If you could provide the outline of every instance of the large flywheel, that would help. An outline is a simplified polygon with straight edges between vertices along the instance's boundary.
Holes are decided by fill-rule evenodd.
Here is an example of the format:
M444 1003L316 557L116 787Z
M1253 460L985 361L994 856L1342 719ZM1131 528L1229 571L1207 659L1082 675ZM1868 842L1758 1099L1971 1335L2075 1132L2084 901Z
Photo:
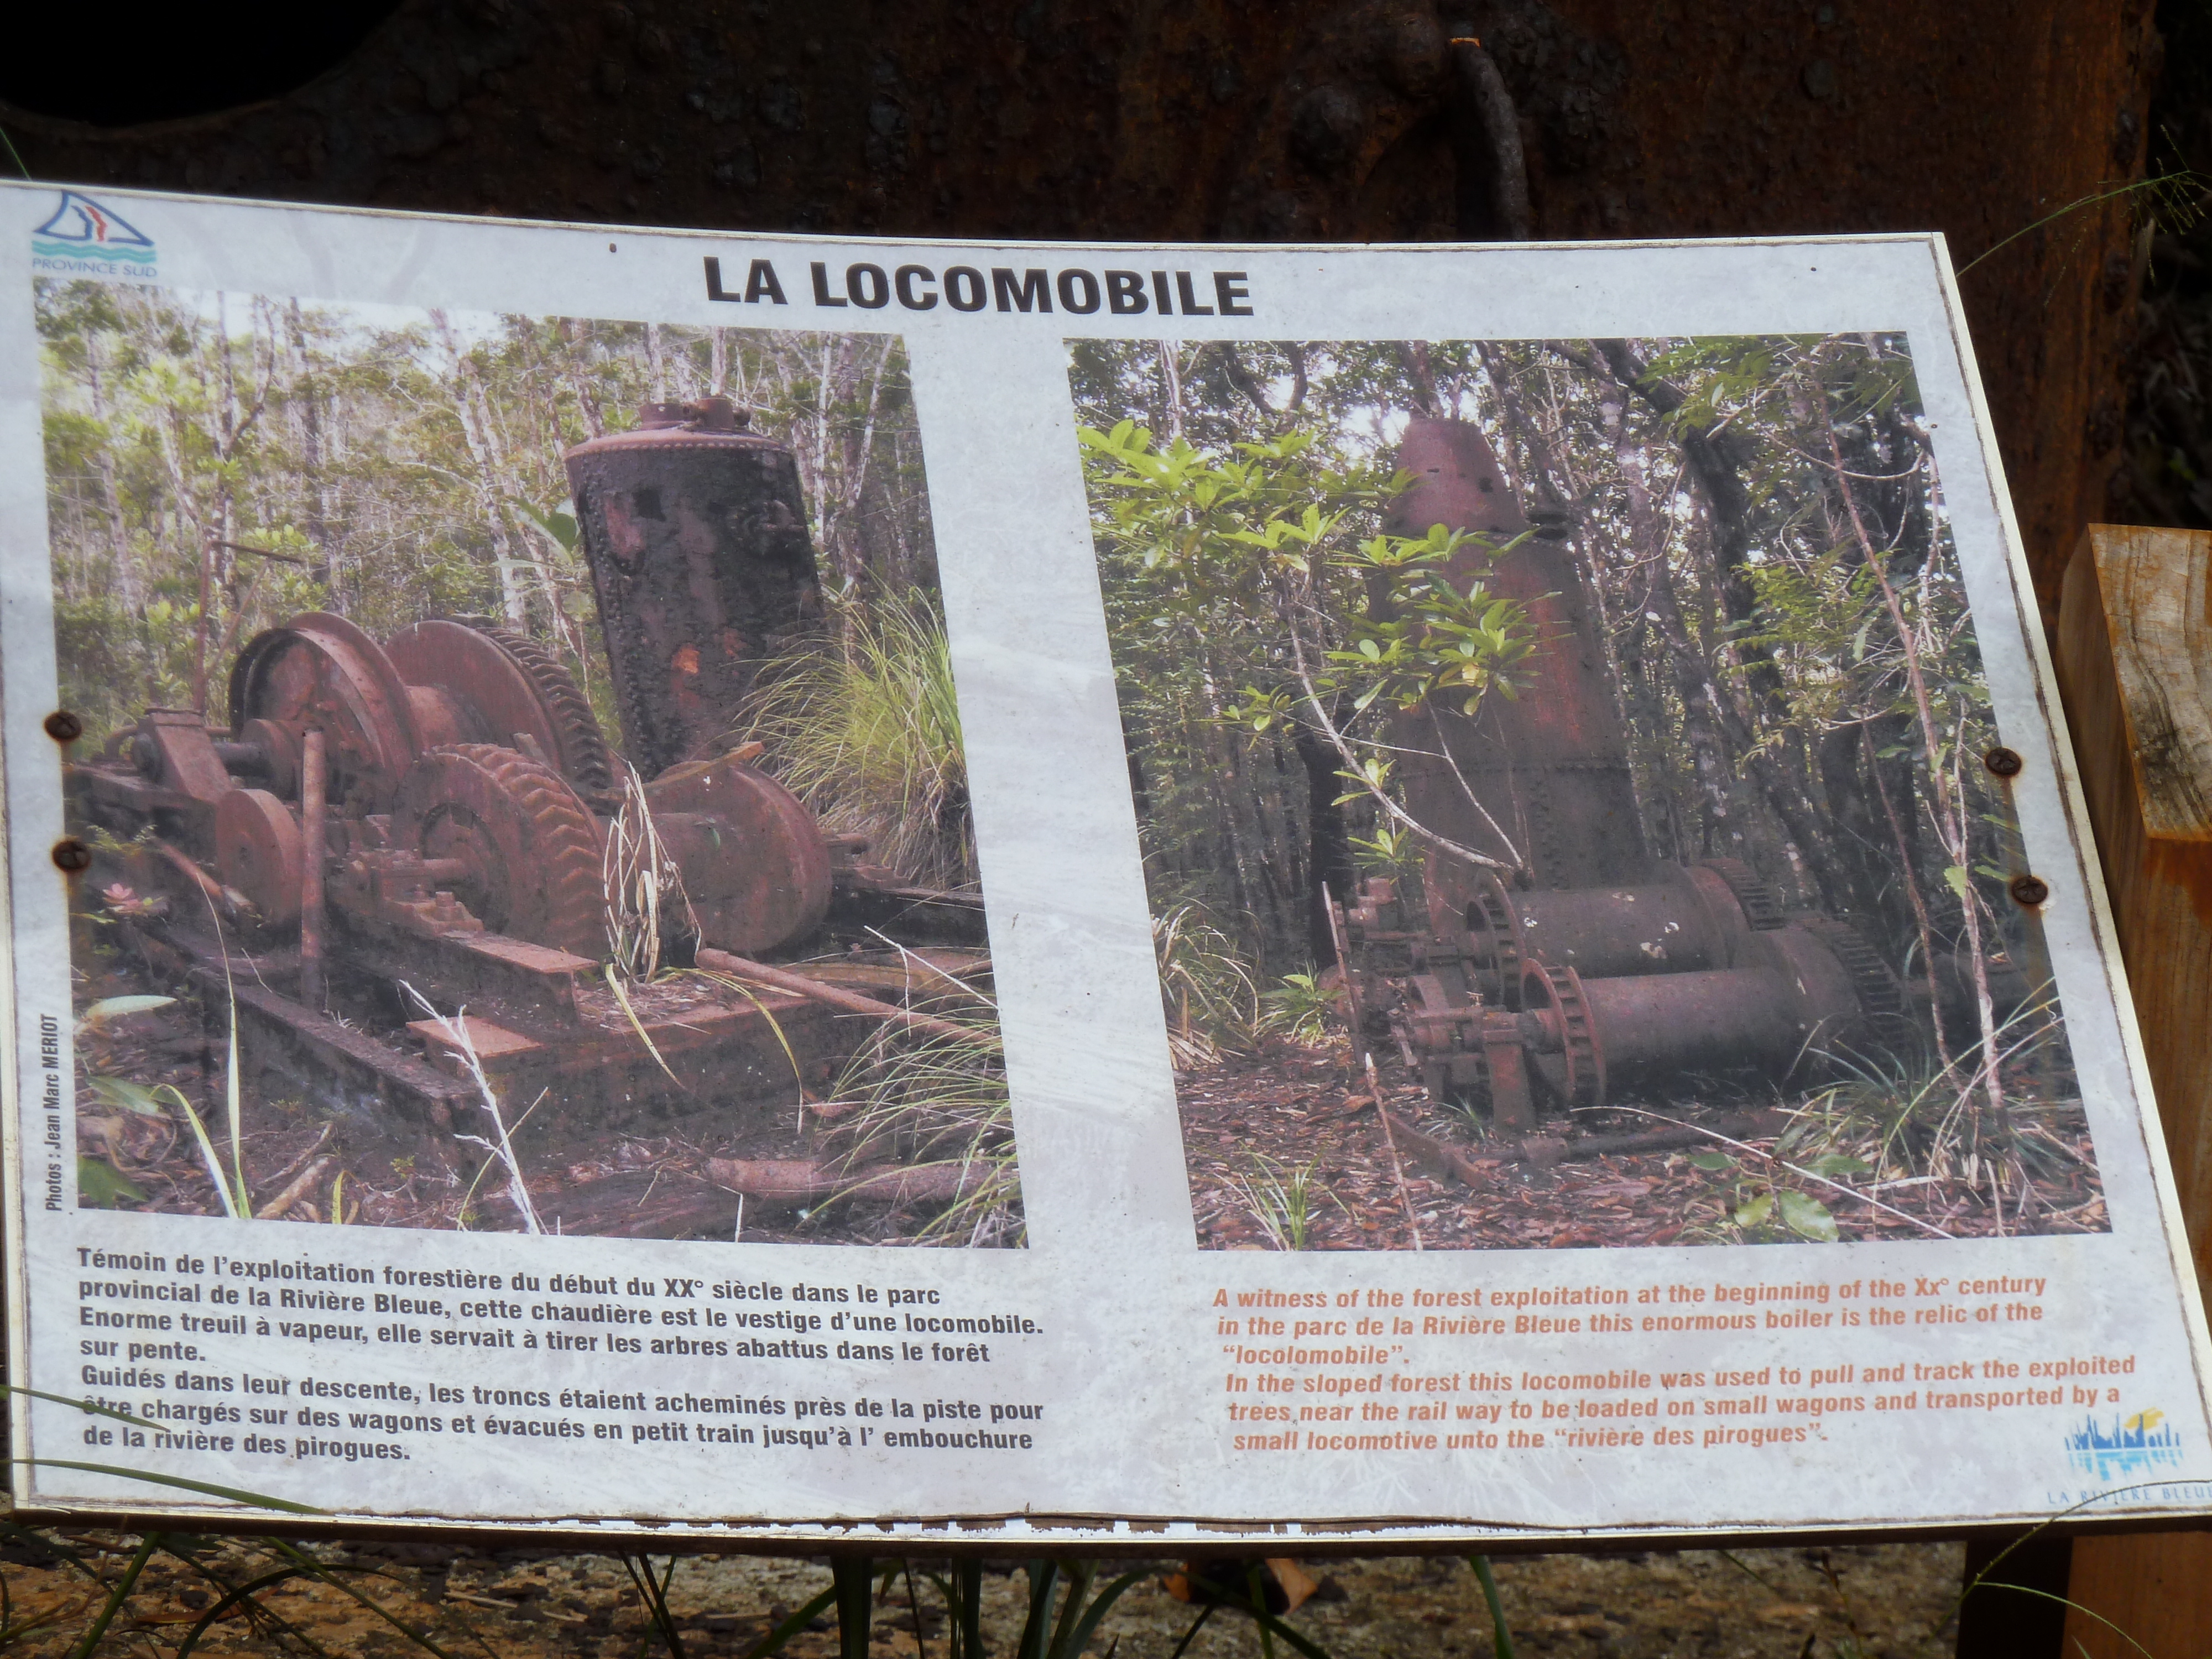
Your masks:
M408 689L382 647L357 625L335 615L308 612L258 635L245 647L232 670L228 693L232 730L270 744L273 772L288 779L296 778L298 734L311 728L323 731L328 747L331 799L370 811L382 811L422 742Z
M489 744L512 748L532 744L590 806L604 814L619 805L615 764L589 703L560 661L538 641L483 617L470 617L421 622L391 636L383 649L431 725L441 728L425 741Z
M514 750L488 744L460 744L434 749L422 756L402 781L392 816L392 844L426 860L454 860L467 872L453 883L456 896L491 930L593 959L605 954L606 939L599 831L589 811L557 772Z

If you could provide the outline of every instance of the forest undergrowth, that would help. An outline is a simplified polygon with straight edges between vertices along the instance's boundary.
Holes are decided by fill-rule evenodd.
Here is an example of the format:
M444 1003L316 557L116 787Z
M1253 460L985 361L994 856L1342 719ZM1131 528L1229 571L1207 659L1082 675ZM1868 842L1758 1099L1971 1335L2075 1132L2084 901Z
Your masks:
M1316 1591L1267 1634L1233 1604L1212 1613L1188 1600L1189 1570L1175 1562L1099 1564L1085 1572L1084 1609L1123 1573L1134 1577L1078 1643L1052 1640L1067 1599L1063 1572L1043 1639L1023 1644L1036 1597L1031 1562L990 1560L967 1576L945 1561L876 1561L854 1609L856 1639L845 1637L831 1568L820 1558L619 1556L489 1548L426 1540L301 1544L164 1534L91 1646L84 1640L145 1540L137 1534L9 1528L0 1540L1 1649L41 1659L135 1652L146 1659L289 1655L498 1659L1266 1659L1267 1654L1443 1659L1504 1653L1490 1605L1463 1559L1449 1556L1311 1560L1300 1565ZM1963 1551L1953 1541L1765 1549L1500 1557L1491 1564L1510 1650L1555 1659L1947 1659L1955 1636Z
M450 1127L359 1115L313 1102L294 1081L256 1071L232 1094L228 1011L179 985L174 996L143 994L143 974L118 970L80 1028L80 1188L86 1203L154 1212L249 1215L261 1220L471 1231L524 1228L517 1184L541 1230L622 1236L881 1244L1014 1245L1023 1238L1021 1189L994 1008L972 979L946 994L938 970L917 967L913 1004L972 1038L855 1031L839 1039L849 1052L819 1087L808 1087L797 1052L763 1056L759 1075L706 1099L678 1092L623 1114L582 1118L545 1095L505 1102L498 1133L465 1121ZM831 1190L809 1198L739 1203L723 1163L803 1159L830 1171ZM726 996L719 977L679 970L633 988L629 998L667 1016L658 1000ZM908 1173L908 1196L891 1201L865 1176L890 1166Z

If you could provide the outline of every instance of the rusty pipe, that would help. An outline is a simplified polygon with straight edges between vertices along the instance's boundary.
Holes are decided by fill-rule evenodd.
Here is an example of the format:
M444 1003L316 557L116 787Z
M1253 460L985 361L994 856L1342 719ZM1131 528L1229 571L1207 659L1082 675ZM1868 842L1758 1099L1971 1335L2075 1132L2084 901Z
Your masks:
M325 815L327 785L325 733L312 727L304 734L301 769L301 867L299 993L301 1000L319 1012L323 1006L325 988L323 968L325 909Z
M1476 897L1468 907L1466 923L1477 957L1489 969L1493 983L1484 989L1508 1006L1517 1006L1519 963L1536 957L1575 969L1586 979L1734 967L1753 925L1725 878L1711 868L1658 866L1656 880L1610 887L1512 890L1492 876L1477 883Z
M997 1036L933 1016L876 1000L790 970L766 965L715 949L701 948L696 957L701 968L750 980L851 1012L884 1020L928 1034L997 1051L1001 1046Z

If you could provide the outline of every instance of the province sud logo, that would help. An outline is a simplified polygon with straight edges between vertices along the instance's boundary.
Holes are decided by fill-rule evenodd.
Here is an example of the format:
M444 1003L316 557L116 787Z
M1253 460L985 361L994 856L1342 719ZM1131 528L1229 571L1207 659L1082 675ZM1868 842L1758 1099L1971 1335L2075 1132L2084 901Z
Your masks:
M49 217L33 233L33 266L40 271L61 276L143 277L152 276L157 252L154 242L117 212L75 191L64 189Z

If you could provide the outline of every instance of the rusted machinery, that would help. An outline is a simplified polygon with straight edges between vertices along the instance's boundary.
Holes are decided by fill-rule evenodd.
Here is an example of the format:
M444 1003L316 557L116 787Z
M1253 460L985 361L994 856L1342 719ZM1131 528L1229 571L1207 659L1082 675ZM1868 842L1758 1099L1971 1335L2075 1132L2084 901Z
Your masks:
M863 842L831 836L732 735L740 704L763 665L818 609L813 558L792 455L722 399L647 407L638 429L585 443L566 455L628 740L628 758L610 749L586 699L561 663L531 638L482 617L424 620L380 641L337 615L304 614L250 641L231 670L222 726L194 710L155 709L70 776L75 814L130 843L127 923L149 954L231 994L266 1064L344 1100L445 1105L473 1091L469 1062L521 1091L579 1084L612 1102L689 1089L726 1099L754 1072L788 1079L794 1050L824 1060L826 1021L872 1007L885 1019L921 1019L850 987L716 992L710 981L615 986L599 967L610 955L611 846L634 842L646 817L682 884L661 919L662 960L732 971L821 939L837 907L877 917L903 910L979 941L980 903L970 895L915 893L863 860ZM410 991L445 1012L466 1003L470 1053Z
M1625 737L1607 678L1594 605L1574 568L1560 517L1523 513L1480 428L1455 420L1415 419L1405 435L1399 465L1416 479L1394 505L1393 531L1419 535L1436 524L1480 533L1497 544L1534 532L1484 573L1470 551L1449 572L1462 588L1477 577L1527 607L1539 640L1534 683L1516 699L1487 698L1474 719L1443 708L1395 735L1409 811L1441 834L1496 858L1512 875L1431 854L1417 907L1389 878L1365 881L1353 903L1335 908L1362 1040L1387 1034L1434 1096L1487 1104L1501 1131L1531 1129L1540 1097L1563 1109L1599 1107L1639 1091L1663 1091L1689 1073L1753 1073L1780 1079L1815 1053L1893 1041L1905 995L1876 951L1850 927L1827 916L1788 914L1774 892L1740 860L1714 858L1686 867L1650 858L1643 836Z

